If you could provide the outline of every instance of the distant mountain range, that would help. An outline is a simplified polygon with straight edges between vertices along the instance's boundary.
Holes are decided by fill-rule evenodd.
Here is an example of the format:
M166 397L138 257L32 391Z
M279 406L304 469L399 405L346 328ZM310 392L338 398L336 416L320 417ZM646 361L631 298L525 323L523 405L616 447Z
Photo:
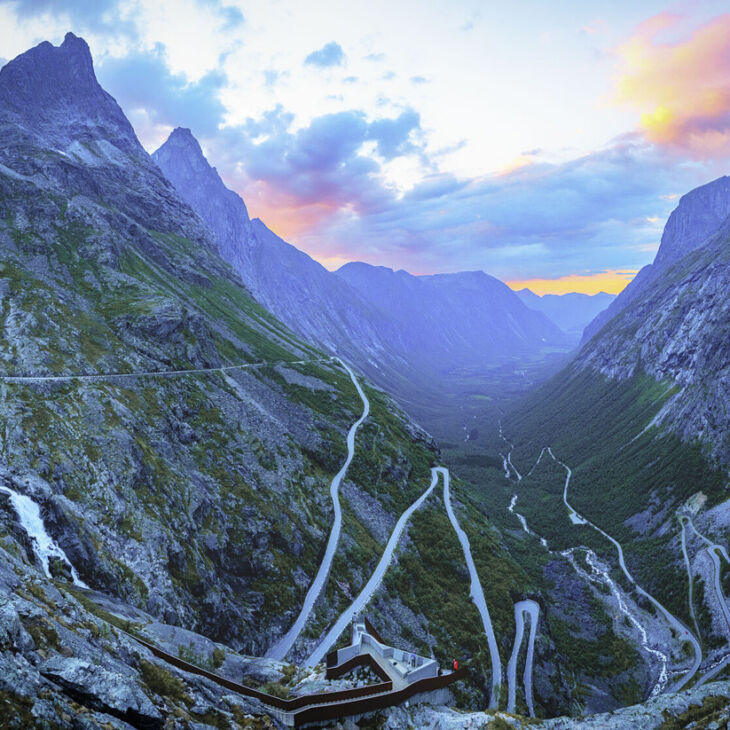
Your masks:
M456 368L487 368L533 355L546 348L569 349L570 339L547 316L528 307L504 283L479 271L420 277L362 263L348 264L336 272L328 272L322 265L275 234L259 219L250 220L244 201L225 186L217 172L206 160L199 144L189 130L177 128L152 156L184 200L197 212L213 234L222 257L229 261L257 300L298 334L357 365L373 380L403 400L413 401Z
M548 294L539 296L527 288L515 291L522 302L530 308L543 313L563 330L579 340L585 327L598 315L609 306L616 296L605 292L600 292L594 295L588 295L580 293L569 293L561 295Z

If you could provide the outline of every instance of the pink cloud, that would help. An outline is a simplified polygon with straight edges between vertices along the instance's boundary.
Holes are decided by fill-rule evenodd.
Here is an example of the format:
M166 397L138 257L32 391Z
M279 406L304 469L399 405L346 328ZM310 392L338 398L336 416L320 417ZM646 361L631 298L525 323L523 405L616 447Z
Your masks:
M730 14L721 15L701 26L688 31L681 16L663 13L649 19L636 28L631 37L617 48L621 68L616 90L616 101L631 105L639 111L639 129L648 141L687 153L698 159L711 159L730 155Z

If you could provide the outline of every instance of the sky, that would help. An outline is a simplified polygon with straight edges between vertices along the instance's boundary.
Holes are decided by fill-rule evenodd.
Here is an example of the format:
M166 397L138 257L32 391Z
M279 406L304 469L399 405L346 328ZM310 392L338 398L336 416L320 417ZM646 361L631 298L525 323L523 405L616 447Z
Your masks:
M355 259L419 274L481 269L519 288L527 286L537 293L618 291L655 255L665 221L683 193L726 172L730 161L730 15L717 0L669 3L652 0L555 0L365 0L0 0L0 55L2 63L45 39L58 44L69 29L89 42L100 84L115 97L151 153L177 125L190 128L227 185L243 196L251 215L331 269Z

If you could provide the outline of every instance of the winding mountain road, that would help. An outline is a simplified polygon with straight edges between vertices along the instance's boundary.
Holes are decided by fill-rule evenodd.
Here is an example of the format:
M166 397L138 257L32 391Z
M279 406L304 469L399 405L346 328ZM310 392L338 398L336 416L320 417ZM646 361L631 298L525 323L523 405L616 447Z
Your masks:
M492 683L489 707L496 708L499 701L499 693L502 680L502 670L497 643L483 591L472 556L467 535L460 526L451 504L449 470L443 467L433 467L432 472L432 479L428 488L401 516L392 532L382 556L372 575L360 593L341 615L306 661L304 666L313 666L322 661L328 651L347 627L355 616L365 608L380 585L391 562L403 532L412 514L422 505L437 484L439 475L444 479L444 504L450 521L460 542L470 577L470 595L479 612L489 647L492 667ZM532 663L530 659L530 681Z
M620 543L603 530L578 513L570 504L567 498L569 484L573 470L554 456L550 447L546 448L552 459L567 471L563 494L563 501L568 511L572 521L576 524L585 524L598 532L613 544L617 549L620 567L626 577L639 593L650 601L682 639L688 641L692 647L694 655L694 659L691 667L679 680L669 687L669 691L675 692L685 686L697 672L702 661L702 651L698 640L686 625L674 616L656 599L637 583L627 568L622 547Z
M533 701L532 684L532 676L534 653L534 646L539 616L539 604L532 600L527 599L515 603L514 608L516 630L512 653L508 663L507 671L508 683L508 698L507 713L514 713L516 701L516 675L517 663L524 633L524 618L526 614L530 617L530 629L523 678L526 702L530 717L535 717Z
M689 611L692 618L697 636L701 636L694 607L693 592L693 580L690 560L688 555L686 541L686 522L680 515L681 529L681 547L688 578L688 597Z
M692 585L691 574L689 570L689 561L686 552L685 529L688 523L696 535L706 544L706 550L713 563L713 580L715 593L729 633L730 631L730 611L723 593L721 583L721 573L720 556L730 565L730 557L725 546L713 542L698 531L690 516L686 514L681 514L679 518L682 525L682 546L687 564L690 581L690 590L689 599L692 603ZM692 614L694 619L694 612L692 607Z
M254 368L269 365L288 365L303 364L315 362L329 362L336 359L349 371L348 367L339 358L327 357L324 358L290 361L269 361L205 368L147 371L120 372L93 374L47 375L26 375L22 376L10 375L0 375L0 381L10 383L56 382L79 381L94 381L112 379L124 379L150 376L175 376L199 374L218 372L222 373L238 369Z
M367 417L370 409L370 404L354 373L346 363L337 358L349 375L363 403L363 410L362 414L349 430L347 437L347 445L348 455L342 467L332 480L330 490L334 511L334 518L325 553L316 575L308 591L299 614L294 623L284 636L266 652L265 656L282 661L289 652L305 625L313 609L314 605L326 582L337 547L340 535L342 522L342 514L339 499L339 487L354 456L355 438L358 429Z
M494 708L498 707L500 687L502 683L502 669L497 644L483 590L475 567L470 548L468 537L459 524L451 505L450 492L450 476L448 470L438 466L437 471L441 472L444 478L444 501L448 516L461 544L471 581L470 591L472 599L480 613L490 652L492 671L492 683L489 707Z
M432 492L438 481L438 469L433 468L431 481L429 486L419 498L405 510L397 522L391 534L384 551L371 577L358 595L348 607L340 616L305 662L304 666L313 666L322 661L329 650L343 632L350 624L355 615L365 608L380 585L391 562L396 548L404 530L412 514L419 508Z
M499 420L499 436L509 447L506 456L501 454L503 461L503 467L505 471L505 475L508 479L510 475L510 468L516 476L518 481L522 481L522 476L518 471L511 461L511 453L515 446L511 442L507 440L503 433L501 422ZM538 461L542 454L538 459Z

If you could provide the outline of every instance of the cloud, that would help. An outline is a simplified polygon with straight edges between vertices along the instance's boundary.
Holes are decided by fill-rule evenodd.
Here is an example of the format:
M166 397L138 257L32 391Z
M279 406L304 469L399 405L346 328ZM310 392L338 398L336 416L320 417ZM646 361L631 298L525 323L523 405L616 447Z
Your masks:
M323 46L321 49L314 51L307 55L304 61L305 65L311 65L323 68L342 65L345 59L345 55L341 46L337 43L333 41Z
M416 151L416 147L410 139L412 132L420 129L420 115L411 108L405 110L395 119L383 119L372 122L369 129L368 138L377 142L377 153L387 160Z
M214 135L223 120L225 109L218 96L221 89L226 83L226 76L220 72L210 72L196 82L188 82L184 74L172 74L167 67L163 47L157 46L153 51L131 53L122 58L105 58L98 66L97 72L101 85L112 94L132 121L143 143L157 142L160 135L174 126L184 126L194 129L202 136Z
M285 71L281 71L274 69L265 69L263 72L264 79L264 83L267 88L272 88L283 78L289 75L289 72Z
M373 62L381 62L385 60L385 53L370 53L365 56L364 59Z
M136 39L137 33L134 23L127 18L122 18L119 9L119 0L0 0L0 5L6 5L12 8L17 18L22 21L36 19L41 16L49 15L55 17L62 17L71 23L76 33L87 32L98 33L109 36L126 36Z
M429 79L425 77L420 75L415 75L417 76L412 76L411 75L410 80L413 84L420 85L429 83Z
M222 6L219 11L224 21L223 30L229 30L240 26L246 21L241 11L236 6Z
M718 16L698 28L688 29L683 18L675 14L661 13L639 25L630 38L616 49L622 67L616 88L616 99L619 103L631 105L640 113L639 128L642 135L650 142L705 160L730 155L730 19L730 14Z
M392 160L412 156L425 158L418 114L409 108L388 119L371 120L361 111L353 110L317 117L308 126L292 131L293 118L280 107L236 129L226 128L205 143L225 180L243 195L252 213L323 262L334 264L347 260L364 260L422 273L479 268L507 280L554 279L579 270L595 284L600 280L616 289L620 274L602 274L637 269L649 261L660 240L662 224L677 201L670 197L703 181L703 168L663 154L662 150L635 137L622 138L603 150L559 164L545 163L537 149L524 152L531 163L506 172L466 180L436 171L401 195L384 178L384 168Z
M93 27L94 23L102 23L103 17L111 11L117 11L118 0L0 0L0 4L6 4L12 6L17 16L21 18L32 18L47 12L60 13L66 13L74 19L86 19L88 27Z

